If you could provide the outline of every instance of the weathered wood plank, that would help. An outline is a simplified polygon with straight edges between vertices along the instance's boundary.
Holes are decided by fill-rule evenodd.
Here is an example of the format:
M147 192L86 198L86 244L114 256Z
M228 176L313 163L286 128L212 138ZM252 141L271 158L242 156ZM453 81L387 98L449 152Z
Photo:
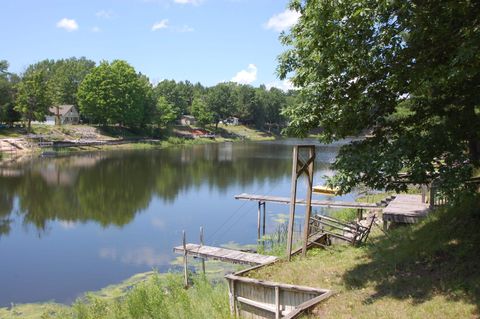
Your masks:
M284 319L292 319L296 318L303 313L303 312L319 303L332 295L332 292L329 291L319 296L309 300L303 303L298 306L292 311L285 316Z
M423 203L421 195L411 195L399 194L401 195L396 195L395 199L392 200L383 211L383 219L384 223L388 222L407 223L415 223L427 216L430 210L429 204Z
M268 263L272 262L277 260L278 258L274 256L268 256L252 253L243 252L235 250L217 247L208 246L193 244L186 244L185 247L181 246L174 247L174 253L184 254L185 252L189 255L201 258L209 258L229 262L240 264L245 264L256 265Z
M374 210L380 210L383 208L374 203L347 202L336 201L320 200L315 200L311 199L311 206L329 207L336 208L358 208ZM285 197L262 195L249 194L243 193L244 194L235 195L235 199L242 200L253 200L267 202L271 202L283 204L290 204L291 199ZM295 204L301 205L305 205L307 204L305 199L297 199Z
M278 287L284 290L296 291L304 293L311 293L322 294L331 290L315 288L305 286L293 285L275 282L266 281L245 277L238 276L233 274L228 274L224 277L230 280L258 285L273 288Z

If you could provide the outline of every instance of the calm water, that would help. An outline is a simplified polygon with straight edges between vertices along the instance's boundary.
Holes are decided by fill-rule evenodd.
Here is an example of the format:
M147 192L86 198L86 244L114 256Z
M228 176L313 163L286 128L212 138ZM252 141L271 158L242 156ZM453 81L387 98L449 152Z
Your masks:
M98 289L110 284L119 282L136 273L156 269L166 271L172 268L172 247L181 243L181 230L187 230L187 238L196 243L200 225L205 227L206 244L218 245L232 241L241 244L256 243L256 202L236 201L233 196L242 192L289 196L292 146L299 141L289 140L280 142L212 144L150 151L106 152L49 158L37 158L25 163L0 168L0 306L6 306L12 302L20 303L52 300L69 303L85 291ZM318 145L315 182L320 184L322 175L329 174L328 165L334 159L338 146L322 146ZM273 229L279 214L288 214L288 206L267 204L267 229ZM299 183L301 197L306 184Z

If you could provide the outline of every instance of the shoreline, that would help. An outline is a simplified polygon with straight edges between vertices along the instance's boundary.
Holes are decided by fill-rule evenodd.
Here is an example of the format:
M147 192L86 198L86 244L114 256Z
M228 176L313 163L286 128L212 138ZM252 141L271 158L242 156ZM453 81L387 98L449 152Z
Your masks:
M52 138L42 140L42 146L32 144L27 141L26 137L6 137L0 138L0 164L15 162L21 158L39 156L55 156L65 154L72 154L84 152L110 151L123 150L150 149L161 149L174 146L203 145L215 143L234 142L243 142L270 141L284 139L284 137L248 128L244 126L240 126L230 131L222 127L227 133L228 137L220 135L214 138L204 138L200 137L194 138L175 135L170 135L160 139L142 136L124 139L116 139L103 136L89 142L81 143L70 141L66 139L58 146L52 144L59 141ZM2 143L8 146L9 150L5 152L5 145L2 149ZM243 131L247 134L242 135Z

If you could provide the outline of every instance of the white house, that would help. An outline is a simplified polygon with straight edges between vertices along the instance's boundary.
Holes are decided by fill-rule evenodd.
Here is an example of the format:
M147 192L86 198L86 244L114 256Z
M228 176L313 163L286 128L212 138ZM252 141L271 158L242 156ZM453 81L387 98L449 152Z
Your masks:
M79 112L74 105L60 105L58 106L53 106L49 108L50 115L46 116L46 124L52 124L50 125L56 124L60 125L65 124L78 124L80 120Z
M180 120L181 125L196 125L197 123L197 122L194 116L188 115L183 115Z

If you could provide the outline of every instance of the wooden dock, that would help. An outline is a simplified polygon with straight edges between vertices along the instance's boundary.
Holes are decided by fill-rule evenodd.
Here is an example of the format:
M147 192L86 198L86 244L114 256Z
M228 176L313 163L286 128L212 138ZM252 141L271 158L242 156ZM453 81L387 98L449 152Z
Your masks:
M369 210L381 210L384 208L374 203L347 202L341 201L319 200L311 199L311 206L323 207L340 208L368 209ZM283 204L290 204L290 198L286 197L271 196L265 195L260 195L241 193L243 194L236 195L234 199L241 200L249 200L263 202L269 202ZM306 205L306 199L297 199L295 204L302 205Z
M422 195L413 195L399 194L385 207L383 211L383 215L384 227L386 228L389 222L400 223L416 223L420 220L426 217L430 209L430 205L422 201Z
M270 256L253 253L245 252L229 249L217 247L208 246L189 243L185 245L186 249L182 246L174 247L174 253L185 254L186 250L187 255L205 259L213 259L237 264L258 265L269 263L277 260L278 258L274 256Z

